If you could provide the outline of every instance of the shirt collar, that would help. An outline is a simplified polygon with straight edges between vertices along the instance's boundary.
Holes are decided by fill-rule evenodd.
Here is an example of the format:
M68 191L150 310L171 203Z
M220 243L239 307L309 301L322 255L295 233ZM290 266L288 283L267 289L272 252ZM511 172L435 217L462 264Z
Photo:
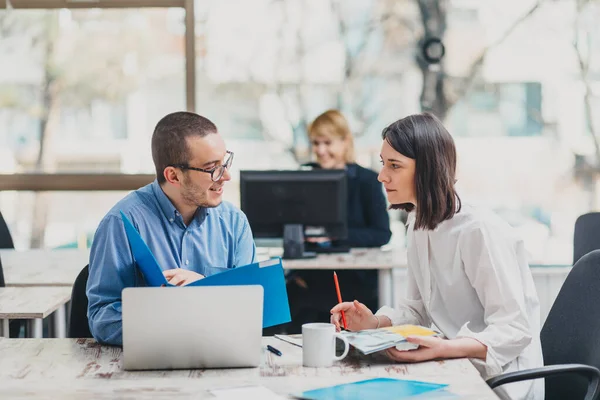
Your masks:
M405 224L407 227L412 224L414 225L414 223L416 219L416 208L410 212L408 213L407 218L406 224Z
M176 218L179 214L175 207L170 200L165 194L156 178L152 184L152 189L155 196L164 215L168 219Z
M181 215L177 210L171 201L164 192L161 187L156 178L152 184L152 189L155 196L163 213L167 219L171 222L178 220L179 219L183 225L183 221ZM208 209L204 207L199 207L196 212L192 221L196 219L201 223L208 214Z

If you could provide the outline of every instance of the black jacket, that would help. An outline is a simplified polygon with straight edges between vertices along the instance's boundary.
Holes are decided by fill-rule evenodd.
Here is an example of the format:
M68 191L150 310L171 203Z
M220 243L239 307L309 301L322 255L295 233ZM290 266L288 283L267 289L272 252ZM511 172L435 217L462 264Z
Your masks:
M387 210L386 203L381 183L377 179L377 174L373 171L357 164L352 163L347 165L348 185L348 201L347 205L348 219L348 238L342 242L352 247L379 247L387 243L391 236L389 216ZM305 164L314 168L321 168L315 163Z
M377 174L373 171L360 166L357 164L348 164L347 168L348 178L348 225L349 229L348 234L347 244L353 247L379 247L389 242L391 236L390 222L383 190L382 185L377 179Z

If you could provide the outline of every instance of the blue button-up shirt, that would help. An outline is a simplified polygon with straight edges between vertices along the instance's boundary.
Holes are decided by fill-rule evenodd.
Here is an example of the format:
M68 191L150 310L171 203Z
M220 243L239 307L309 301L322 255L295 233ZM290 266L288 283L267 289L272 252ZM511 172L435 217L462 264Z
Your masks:
M143 279L135 265L119 210L126 214L151 250L162 269L184 268L209 276L229 268L246 265L254 262L256 250L249 224L243 212L225 201L215 208L199 208L190 224L186 226L181 216L156 181L130 194L116 204L101 221L95 235L91 249L87 287L89 328L95 339L100 342L118 345L122 344L122 320L121 293L124 288L144 285Z

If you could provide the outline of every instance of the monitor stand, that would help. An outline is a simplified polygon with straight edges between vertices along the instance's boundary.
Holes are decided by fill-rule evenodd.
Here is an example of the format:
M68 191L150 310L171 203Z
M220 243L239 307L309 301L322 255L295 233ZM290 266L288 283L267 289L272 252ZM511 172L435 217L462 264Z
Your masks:
M284 250L283 259L297 259L316 258L316 252L304 252L304 239L303 224L286 224L284 227L283 244Z

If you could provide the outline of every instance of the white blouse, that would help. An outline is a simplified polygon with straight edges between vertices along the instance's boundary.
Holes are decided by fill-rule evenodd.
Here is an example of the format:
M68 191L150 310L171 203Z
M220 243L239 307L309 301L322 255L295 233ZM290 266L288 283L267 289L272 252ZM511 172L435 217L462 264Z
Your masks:
M543 363L540 339L540 319L539 302L527 259L527 254L523 244L510 226L494 214L463 204L462 210L451 219L443 222L433 230L414 230L415 212L409 213L407 239L408 266L407 285L407 297L394 309L384 306L376 314L387 316L394 325L410 323L427 326L434 325L449 339L464 337L474 338L488 347L486 360L472 359L473 363L485 379L503 373L541 367ZM544 379L540 379L504 385L495 390L500 397L513 400L522 399L542 400L544 396Z

